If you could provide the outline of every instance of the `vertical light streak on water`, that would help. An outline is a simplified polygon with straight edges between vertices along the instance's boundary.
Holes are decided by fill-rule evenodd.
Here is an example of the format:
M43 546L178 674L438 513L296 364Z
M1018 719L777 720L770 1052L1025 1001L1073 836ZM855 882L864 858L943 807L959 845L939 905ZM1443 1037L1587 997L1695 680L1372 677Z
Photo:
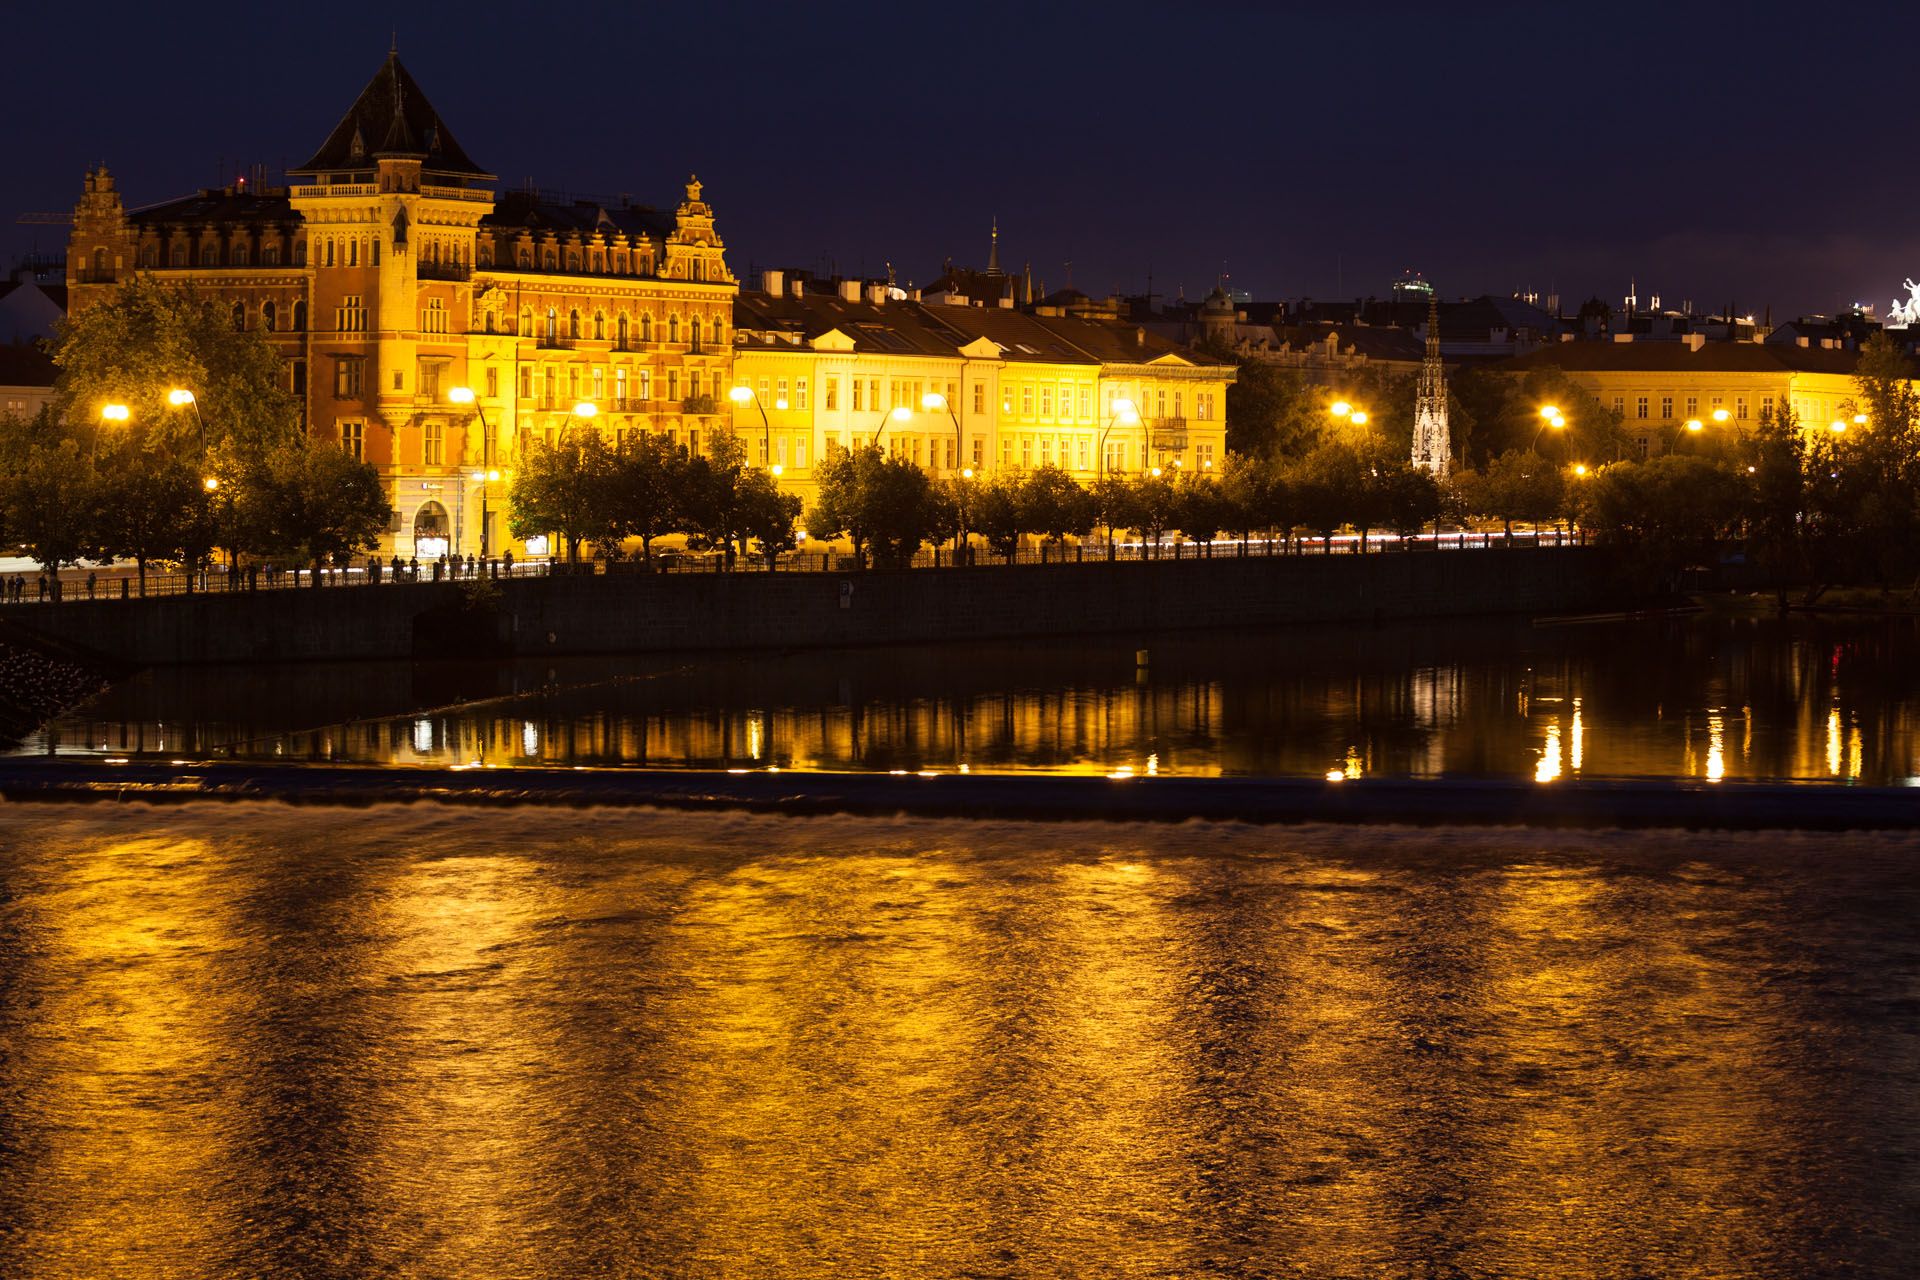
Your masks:
M1577 774L1582 770L1584 761L1585 741L1585 729L1583 719L1582 700L1577 697L1573 699L1573 713L1570 737L1570 765L1573 772Z
M1719 710L1711 710L1708 717L1709 744L1704 773L1708 781L1717 782L1722 780L1726 773L1724 742L1724 722Z
M1563 772L1562 757L1561 725L1557 717L1546 725L1545 738L1534 772L1534 782L1539 783L1549 783L1559 778Z

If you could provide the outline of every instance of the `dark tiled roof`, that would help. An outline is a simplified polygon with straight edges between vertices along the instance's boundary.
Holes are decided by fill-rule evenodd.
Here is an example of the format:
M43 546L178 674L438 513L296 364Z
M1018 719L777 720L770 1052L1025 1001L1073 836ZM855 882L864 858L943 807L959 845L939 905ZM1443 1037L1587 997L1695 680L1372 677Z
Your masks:
M1230 363L1182 345L1130 323L1073 317L1036 317L1037 322L1051 329L1064 341L1104 364L1144 364L1171 354L1197 366L1212 366Z
M258 193L227 188L203 190L193 195L133 210L127 216L134 224L224 224L253 221L299 222L285 190Z
M468 157L394 53L390 54L326 140L304 165L289 172L308 175L335 170L372 169L374 158L383 154L422 158L425 172L463 177L494 178Z
M954 333L954 346L962 346L984 337L1000 346L1004 359L1017 362L1087 363L1095 359L1064 339L1042 319L1017 310L997 307L938 306L923 308L935 324Z
M896 301L877 307L865 301L849 302L832 293L775 296L760 292L744 291L735 297L735 330L798 334L803 345L836 328L854 340L857 352L909 354L954 357L961 342L949 330L928 323L928 315L937 309Z
M632 240L644 237L662 238L676 229L673 215L646 206L624 205L605 205L591 201L562 202L546 200L535 194L522 191L505 193L497 200L494 211L482 219L482 227L491 231L527 229L536 233L549 230L559 233L576 232L585 238L599 231L609 235L624 233Z
M54 384L56 369L51 357L36 343L0 343L0 385L23 387L50 387Z
M1354 324L1321 324L1312 325L1276 326L1274 332L1289 349L1300 351L1309 346L1324 343L1329 334L1337 335L1339 349L1344 352L1350 350L1373 360L1411 362L1424 360L1424 344L1418 336L1401 327Z
M1490 366L1499 371L1523 372L1550 366L1569 372L1726 373L1768 374L1801 372L1852 375L1859 357L1854 351L1744 342L1706 342L1697 351L1685 342L1651 341L1616 342L1580 341L1555 344Z

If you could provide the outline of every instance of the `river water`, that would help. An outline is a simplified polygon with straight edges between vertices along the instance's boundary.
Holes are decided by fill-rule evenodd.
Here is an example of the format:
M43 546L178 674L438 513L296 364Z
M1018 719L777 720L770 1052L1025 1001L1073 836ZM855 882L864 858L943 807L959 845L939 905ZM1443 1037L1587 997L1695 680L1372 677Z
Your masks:
M174 808L9 805L0 842L0 1274L12 1278L435 1277L1704 1277L1911 1276L1920 1266L1920 935L1913 838L1042 825L549 810L329 809L208 803Z

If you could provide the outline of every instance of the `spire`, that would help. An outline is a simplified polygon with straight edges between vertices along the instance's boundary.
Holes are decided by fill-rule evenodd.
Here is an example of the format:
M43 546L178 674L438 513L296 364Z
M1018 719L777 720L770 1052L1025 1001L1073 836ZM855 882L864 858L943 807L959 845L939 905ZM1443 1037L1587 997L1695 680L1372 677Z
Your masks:
M988 276L998 276L1002 274L999 263L998 244L997 216L993 219L990 238L990 252L987 270Z
M468 178L492 179L493 175L484 171L466 155L397 56L397 40L385 59L328 136L303 166L288 171L294 174L313 174L336 170L367 170L379 154L395 154L430 157L425 167L432 172Z
M1411 463L1441 478L1449 473L1451 462L1451 445L1448 421L1448 401L1439 330L1437 290L1430 290L1424 360L1418 381L1415 406Z

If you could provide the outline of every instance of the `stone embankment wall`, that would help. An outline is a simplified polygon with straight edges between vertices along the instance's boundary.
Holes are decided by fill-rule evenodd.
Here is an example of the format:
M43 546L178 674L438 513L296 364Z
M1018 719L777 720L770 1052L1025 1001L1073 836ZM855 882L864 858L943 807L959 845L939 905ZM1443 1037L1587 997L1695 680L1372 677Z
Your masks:
M475 610L461 587L449 584L389 585L9 607L12 623L135 665L823 647L1351 621L1362 622L1480 614L1578 612L1619 606L1602 550L1566 548L1137 562L854 573L564 576L499 583L498 599Z

